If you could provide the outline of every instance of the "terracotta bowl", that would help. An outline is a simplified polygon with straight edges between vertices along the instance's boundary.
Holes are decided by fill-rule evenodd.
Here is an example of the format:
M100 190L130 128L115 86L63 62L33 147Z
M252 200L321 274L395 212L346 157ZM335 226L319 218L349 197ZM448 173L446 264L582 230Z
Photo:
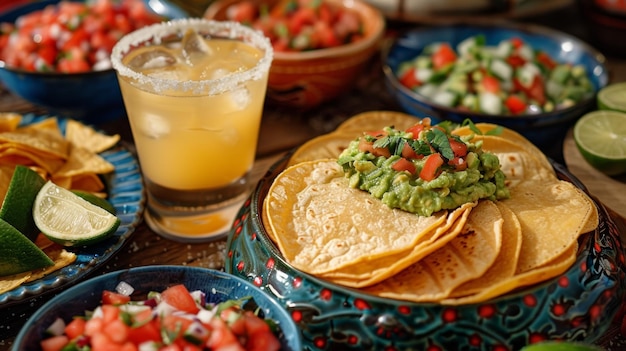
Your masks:
M226 271L250 281L286 308L297 323L306 350L517 350L534 342L553 339L592 343L606 331L620 307L626 288L624 258L618 230L602 205L598 204L600 224L596 231L582 236L577 261L563 274L546 282L479 304L452 306L424 303L416 303L376 297L317 278L296 269L284 260L277 248L269 238L261 220L262 203L273 180L286 165L286 160L280 161L269 170L238 214L227 243ZM562 166L555 165L561 179L576 181Z
M360 14L365 28L365 38L357 42L344 45L338 47L301 52L275 52L270 72L267 95L268 101L281 105L303 108L310 108L337 97L351 89L360 74L366 67L371 58L379 49L385 26L385 21L381 11L361 0L325 0L353 10ZM225 20L227 8L239 0L219 0L212 3L205 12L204 17L219 20ZM257 2L272 5L278 2L277 0L254 0Z

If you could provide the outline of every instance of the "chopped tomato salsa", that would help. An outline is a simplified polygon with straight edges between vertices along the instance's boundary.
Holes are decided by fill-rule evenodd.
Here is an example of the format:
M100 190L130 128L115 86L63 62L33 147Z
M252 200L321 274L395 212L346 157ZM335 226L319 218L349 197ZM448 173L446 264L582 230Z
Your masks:
M13 23L0 23L0 58L8 67L22 69L29 71L72 73L107 69L111 68L109 59L113 46L124 35L141 27L164 20L148 9L142 0L98 0L86 2L76 2L64 0L57 4L49 5L42 9L21 16Z
M255 312L246 308L244 304L248 299L228 300L219 304L206 303L206 295L200 291L189 291L183 284L170 287L159 293L155 292L149 294L147 299L134 301L127 295L127 300L120 297L120 293L105 290L102 295L103 304L84 316L77 317L66 323L59 319L49 328L50 336L39 342L43 351L77 350L118 350L127 351L150 350L158 351L207 350L237 350L272 351L280 349L280 342L275 334L274 321L264 319Z

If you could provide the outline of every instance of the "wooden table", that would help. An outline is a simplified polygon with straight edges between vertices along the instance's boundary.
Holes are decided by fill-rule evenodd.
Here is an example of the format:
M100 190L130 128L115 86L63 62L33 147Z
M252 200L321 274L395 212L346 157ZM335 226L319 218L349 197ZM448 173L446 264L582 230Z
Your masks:
M309 111L300 111L267 105L265 109L261 130L257 158L252 175L255 180L261 177L272 163L279 159L285 151L313 137L330 131L347 118L358 113L371 110L401 110L384 88L378 57L374 57L371 70L361 77L353 90L348 92L335 103L331 103ZM116 270L147 265L166 264L197 266L218 269L222 269L224 264L225 240L199 244L186 244L165 239L152 232L145 224L141 223L121 250L101 267L89 275L94 276ZM0 310L0 350L9 350L13 340L26 320L35 310L52 297L52 294L45 294L30 300L24 304ZM586 34L581 26L581 15L576 8L566 8L545 15L532 18L533 22L568 31L585 39ZM1 89L0 94L0 111L47 113L39 109ZM608 349L621 350L626 346L626 342L615 324L599 342ZM98 127L109 133L118 133L126 140L133 143L127 120L123 117L118 120ZM626 81L626 59L610 58L608 62L612 82ZM626 233L626 224L622 217L614 212L617 225ZM549 155L558 162L565 162L560 146L557 153ZM402 30L403 25L393 25L389 28Z

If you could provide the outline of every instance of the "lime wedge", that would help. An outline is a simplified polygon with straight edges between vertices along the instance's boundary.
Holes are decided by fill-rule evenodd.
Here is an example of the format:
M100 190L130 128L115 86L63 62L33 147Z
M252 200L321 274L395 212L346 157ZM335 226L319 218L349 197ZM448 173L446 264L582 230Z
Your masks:
M18 230L4 220L0 218L0 276L6 276L38 269L53 265L54 263L44 252Z
M554 341L545 341L523 347L520 351L602 351L603 349L599 347L594 345L576 342Z
M574 127L573 132L574 139L579 150L585 159L594 167L608 175L618 175L626 172L626 113L608 110L598 110L587 113L577 121Z
M612 110L626 113L626 82L611 84L601 89L598 93L597 98L598 108L601 110Z
M67 246L82 246L94 244L107 238L115 232L120 224L119 218L102 208L93 204L68 190L48 181L40 190L35 200L32 213L35 223L41 232L52 241Z
M10 224L29 239L34 242L39 232L32 217L32 207L35 199L41 187L45 184L45 180L37 173L28 167L21 165L17 165L12 176L5 198L0 209L0 217Z
M78 190L72 190L72 192L82 198L91 203L104 209L108 212L114 215L117 213L113 205L105 199L97 196L89 192Z

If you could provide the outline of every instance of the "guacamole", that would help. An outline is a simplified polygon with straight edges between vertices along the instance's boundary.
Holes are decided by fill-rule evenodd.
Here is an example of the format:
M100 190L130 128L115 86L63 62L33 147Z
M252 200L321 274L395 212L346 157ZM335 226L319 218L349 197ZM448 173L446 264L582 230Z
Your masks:
M368 132L351 142L338 158L338 163L342 166L351 187L367 191L391 208L397 208L423 216L429 216L438 211L445 209L454 209L466 203L484 199L494 200L507 198L511 195L505 185L505 175L500 169L500 164L497 156L481 149L482 142L470 143L472 136L462 137L452 135L444 128L430 125L429 119L424 119L419 123L403 132L387 126L381 131Z

